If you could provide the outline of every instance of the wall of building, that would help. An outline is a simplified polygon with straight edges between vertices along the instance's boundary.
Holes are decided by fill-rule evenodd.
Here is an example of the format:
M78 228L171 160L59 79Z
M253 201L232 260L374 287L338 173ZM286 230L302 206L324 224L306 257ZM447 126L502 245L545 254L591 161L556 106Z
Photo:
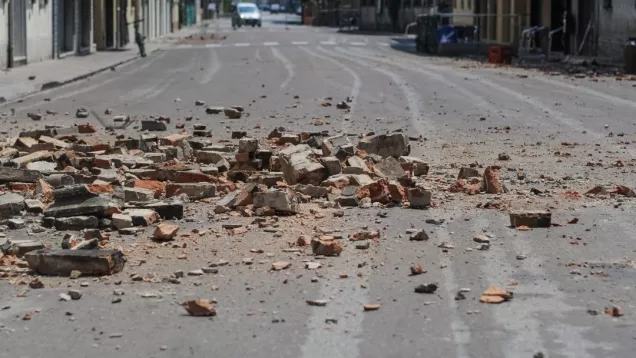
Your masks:
M8 26L0 26L0 69L4 69L7 67L8 63L7 46L8 48ZM4 2L0 1L0 24L8 25L8 10L9 12L8 2Z
M599 0L597 3L598 35L597 40L597 48L598 56L610 58L618 60L623 58L623 49L629 37L636 37L636 3L632 0L613 0L611 10L604 7L604 1Z
M52 2L38 0L34 2L28 1L26 8L27 63L38 62L52 58ZM5 1L0 1L0 68L6 68L8 64L9 28L8 29L9 13L9 3Z

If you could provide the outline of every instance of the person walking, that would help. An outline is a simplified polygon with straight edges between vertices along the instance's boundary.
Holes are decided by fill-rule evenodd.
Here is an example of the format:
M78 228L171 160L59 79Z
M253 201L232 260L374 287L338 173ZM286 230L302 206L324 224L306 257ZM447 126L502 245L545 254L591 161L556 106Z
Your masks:
M575 32L575 20L571 13L566 9L563 13L563 32L562 41L564 53L565 57L571 55L571 46L572 48L571 41L573 36Z
M141 20L137 21L136 20L134 26L135 36L135 41L139 49L140 56L142 57L146 57L146 54L144 40L144 36L140 33L139 28L139 23Z

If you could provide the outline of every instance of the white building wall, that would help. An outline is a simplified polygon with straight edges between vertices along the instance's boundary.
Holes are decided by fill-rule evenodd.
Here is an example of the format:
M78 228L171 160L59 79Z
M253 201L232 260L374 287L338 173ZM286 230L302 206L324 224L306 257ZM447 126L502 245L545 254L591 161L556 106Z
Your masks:
M38 62L53 58L52 15L53 8L52 1L27 1L27 63Z
M8 2L0 1L0 69L4 69L8 66L7 60L8 36L9 36L8 29L8 13L9 9L8 6Z
M604 8L604 1L597 1L598 20L599 24L598 33L598 56L616 59L622 59L624 47L629 37L636 37L636 2L633 0L613 0L611 9Z

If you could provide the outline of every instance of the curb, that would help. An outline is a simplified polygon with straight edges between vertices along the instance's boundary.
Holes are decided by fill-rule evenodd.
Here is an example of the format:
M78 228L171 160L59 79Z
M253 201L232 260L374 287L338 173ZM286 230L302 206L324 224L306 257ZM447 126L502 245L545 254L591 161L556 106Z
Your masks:
M0 106L4 106L22 101L28 97L54 89L59 88L78 81L89 78L93 76L106 71L112 68L118 67L135 61L141 58L140 54L135 56L97 69L87 73L82 74L67 80L61 82L57 81L48 82L41 85L40 89L36 89L22 94L15 98L0 103ZM147 53L149 55L160 51L163 49L159 47Z

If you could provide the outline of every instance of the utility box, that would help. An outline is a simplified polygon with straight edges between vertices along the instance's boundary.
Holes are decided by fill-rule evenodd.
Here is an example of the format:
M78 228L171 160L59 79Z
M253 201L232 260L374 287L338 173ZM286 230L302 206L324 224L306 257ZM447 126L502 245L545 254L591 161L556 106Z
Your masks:
M488 62L496 64L511 64L513 52L510 46L497 45L489 46L488 57Z

